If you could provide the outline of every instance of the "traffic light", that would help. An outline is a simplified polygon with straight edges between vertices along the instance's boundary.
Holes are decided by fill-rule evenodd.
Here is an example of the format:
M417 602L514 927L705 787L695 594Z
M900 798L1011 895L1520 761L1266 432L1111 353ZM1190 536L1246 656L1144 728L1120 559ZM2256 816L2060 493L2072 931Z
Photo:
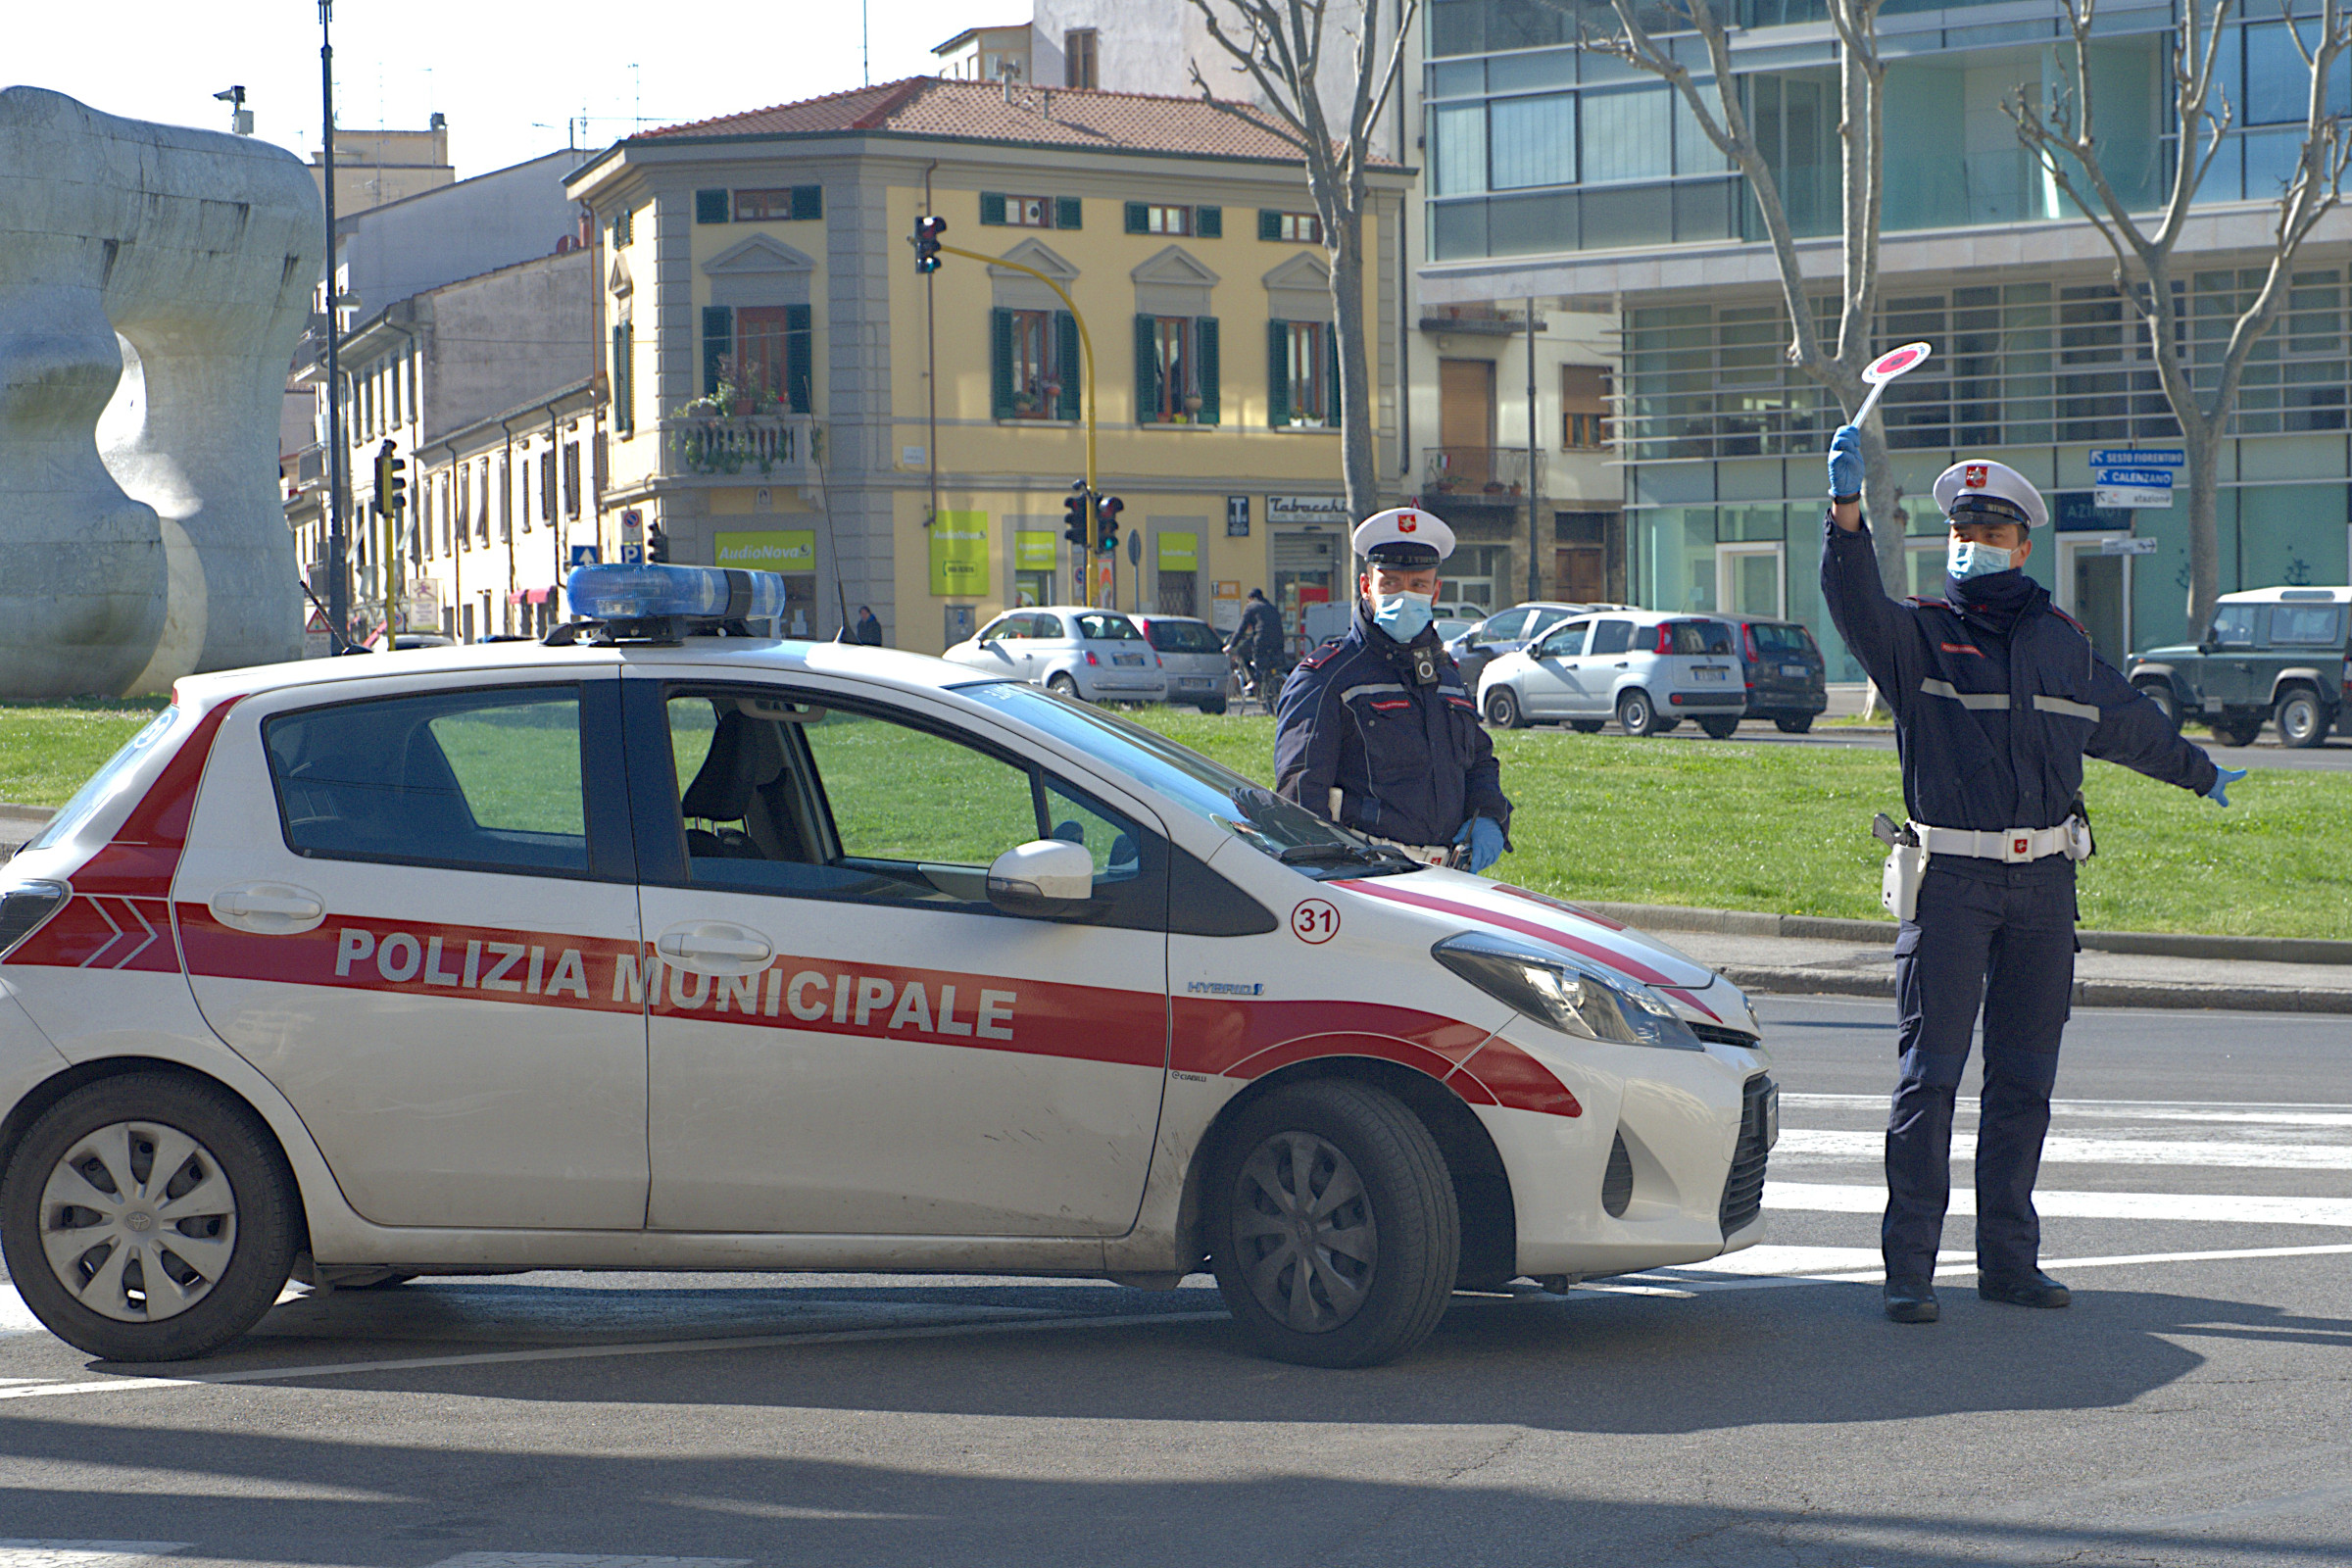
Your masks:
M1118 516L1124 508L1123 500L1114 496L1101 496L1097 502L1097 513L1100 524L1097 545L1098 551L1106 555L1114 552L1118 543Z
M379 516L390 518L398 516L405 506L406 479L404 475L405 460L396 455L395 443L388 438L381 445L374 461L374 476L375 490L372 509Z
M1089 531L1090 500L1083 480L1073 485L1073 493L1064 500L1065 517L1064 538L1082 551L1089 548L1092 542Z
M947 226L944 217L926 215L918 217L915 223L914 240L917 272L923 274L935 272L940 265L940 243Z
M644 544L645 561L655 564L667 564L670 558L669 541L662 524L657 521L647 525Z

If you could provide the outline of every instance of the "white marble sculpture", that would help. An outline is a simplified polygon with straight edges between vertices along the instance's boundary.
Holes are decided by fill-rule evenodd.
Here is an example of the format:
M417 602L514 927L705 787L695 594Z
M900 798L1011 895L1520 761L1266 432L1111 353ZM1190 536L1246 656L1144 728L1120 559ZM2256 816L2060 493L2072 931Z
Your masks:
M51 91L20 86L0 91L0 698L156 692L186 673L298 657L303 619L298 571L277 490L278 415L289 358L306 320L323 251L319 198L307 169L289 152L255 139L117 118Z

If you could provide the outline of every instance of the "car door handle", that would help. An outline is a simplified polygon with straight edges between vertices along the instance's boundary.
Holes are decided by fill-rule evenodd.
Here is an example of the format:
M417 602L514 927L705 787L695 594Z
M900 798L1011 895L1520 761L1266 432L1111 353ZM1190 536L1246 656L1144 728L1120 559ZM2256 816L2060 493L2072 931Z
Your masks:
M1630 665L1628 662L1617 662L1613 667L1620 669L1628 668Z
M749 973L764 967L774 955L773 945L760 933L735 925L713 922L698 922L669 928L660 935L655 944L658 954L683 967L716 973Z
M299 934L316 928L324 920L324 901L309 890L283 883L256 882L221 890L207 902L212 913L226 926L257 934Z

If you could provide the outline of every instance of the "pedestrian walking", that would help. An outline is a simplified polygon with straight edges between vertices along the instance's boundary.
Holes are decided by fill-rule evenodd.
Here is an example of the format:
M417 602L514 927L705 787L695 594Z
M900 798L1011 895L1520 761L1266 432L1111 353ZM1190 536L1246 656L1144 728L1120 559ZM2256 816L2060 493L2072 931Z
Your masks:
M2074 975L2077 864L2093 851L2082 787L2084 756L2106 760L2227 805L2226 788L2246 774L2218 766L2093 649L2086 635L2023 569L2048 514L2042 496L2022 474L1994 461L1955 463L1936 480L1934 499L1948 520L1946 595L1893 603L1883 590L1869 527L1859 506L1863 470L1858 428L1844 425L1832 439L1821 587L1836 627L1893 710L1908 824L1878 825L1890 850L1883 895L1902 924L1895 949L1899 1065L1885 1147L1888 1197L1882 1229L1886 1315L1904 1324L1937 1320L1933 1283L1949 1194L1951 1126L1956 1096L1981 1004L1984 1073L1976 1166L1978 1293L1985 1299L2032 1307L2066 1307L2071 1293L2039 1268L2039 1226L2033 1200Z
M1313 652L1293 670L1280 696L1276 741L1277 792L1317 814L1397 848L1428 863L1461 863L1483 872L1505 852L1511 806L1499 787L1499 765L1469 691L1432 624L1441 563L1453 549L1454 537L1445 521L1415 508L1399 508L1367 516L1353 531L1353 551L1368 562L1348 634Z
M856 641L861 645L879 647L885 645L882 624L869 607L861 605L858 610L856 625Z
M1251 588L1235 638L1236 650L1241 656L1250 678L1251 694L1271 710L1274 691L1270 683L1279 670L1287 635L1279 610L1268 601L1261 589Z

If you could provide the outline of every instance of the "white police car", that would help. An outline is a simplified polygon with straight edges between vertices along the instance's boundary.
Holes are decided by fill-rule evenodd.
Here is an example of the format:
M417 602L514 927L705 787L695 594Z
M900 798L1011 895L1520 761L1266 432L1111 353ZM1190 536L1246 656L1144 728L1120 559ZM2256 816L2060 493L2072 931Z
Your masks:
M1393 1358L1430 1332L1453 1289L1532 1275L1550 1284L1699 1260L1754 1242L1777 1098L1746 999L1672 950L1551 899L1375 849L1142 727L1029 685L901 652L733 636L680 614L755 616L776 588L758 574L590 566L569 591L608 619L549 639L199 675L0 874L0 1236L15 1288L55 1333L98 1356L149 1361L204 1354L254 1325L286 1282L560 1267L991 1272L1171 1285L1208 1259L1246 1338L1268 1354L1335 1366Z

